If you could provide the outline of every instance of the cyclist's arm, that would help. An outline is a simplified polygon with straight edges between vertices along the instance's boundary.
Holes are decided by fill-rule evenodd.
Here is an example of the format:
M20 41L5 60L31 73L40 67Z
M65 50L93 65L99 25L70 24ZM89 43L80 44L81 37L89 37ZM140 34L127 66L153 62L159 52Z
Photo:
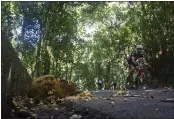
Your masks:
M149 65L148 64L143 56L143 61L145 65Z
M137 64L137 62L136 62L134 57L132 57L132 61L136 66Z

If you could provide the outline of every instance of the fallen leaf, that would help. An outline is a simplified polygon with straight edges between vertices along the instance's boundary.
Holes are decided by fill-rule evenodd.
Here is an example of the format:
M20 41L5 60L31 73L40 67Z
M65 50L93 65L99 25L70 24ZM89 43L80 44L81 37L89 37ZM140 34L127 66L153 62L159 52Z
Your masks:
M125 96L132 96L130 94L126 94Z
M115 99L111 97L110 100L111 100Z
M25 107L24 106L24 110L27 110L29 108Z
M116 97L117 95L118 94L114 94L113 97Z
M31 116L35 118L37 118L37 114L32 114Z
M79 119L83 116L75 114L71 116L70 119Z
M31 111L35 111L35 109L33 108L31 108Z
M13 100L12 103L14 106L17 106L17 101Z
M85 101L89 101L89 99L84 99Z
M114 104L116 102L111 101L113 102L110 102L110 104Z
M124 90L120 90L115 93L118 95L125 95L126 93L126 91Z
M129 99L125 98L124 97L124 101L127 101Z
M104 97L102 98L105 100L108 98Z
M48 91L49 96L50 95L53 94L53 93L52 89L51 91Z
M174 98L170 98L170 99L161 100L161 102L174 102Z

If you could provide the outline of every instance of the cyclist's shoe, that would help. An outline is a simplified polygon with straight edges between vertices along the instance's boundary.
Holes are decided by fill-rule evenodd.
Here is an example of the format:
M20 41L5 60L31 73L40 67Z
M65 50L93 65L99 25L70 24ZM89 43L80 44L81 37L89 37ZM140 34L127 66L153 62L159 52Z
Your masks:
M140 85L143 85L147 83L147 81L143 80L140 82Z
M141 84L140 88L141 86L141 89L145 90L149 88L148 84L144 82L145 83Z

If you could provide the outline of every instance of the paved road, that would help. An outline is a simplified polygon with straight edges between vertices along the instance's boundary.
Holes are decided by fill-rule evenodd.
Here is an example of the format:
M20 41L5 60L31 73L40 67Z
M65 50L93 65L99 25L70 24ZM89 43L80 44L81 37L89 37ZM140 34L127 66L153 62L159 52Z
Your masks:
M174 118L174 101L166 101L165 103L165 100L171 98L169 99L174 98L174 90L170 89L157 89L153 90L131 90L129 91L129 95L119 96L114 95L116 91L108 90L93 91L94 95L95 95L100 98L98 99L94 99L90 101L80 101L76 102L76 105L82 106L86 108L94 109L102 112L106 114L114 116L116 118L135 118L133 117L140 118ZM109 99L104 99L100 97L105 97Z

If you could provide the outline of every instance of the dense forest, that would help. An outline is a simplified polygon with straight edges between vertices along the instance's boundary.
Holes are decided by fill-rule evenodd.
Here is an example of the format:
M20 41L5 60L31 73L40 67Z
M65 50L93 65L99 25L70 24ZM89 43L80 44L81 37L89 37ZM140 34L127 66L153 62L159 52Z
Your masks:
M154 86L156 82L159 86L170 84L174 85L174 6L173 2L166 1L162 2L102 2L50 2L46 1L42 2L37 2L21 1L19 2L11 1L5 2L1 2L1 29L7 33L16 52L21 61L27 69L32 78L36 78L43 75L51 74L67 80L71 80L77 84L82 89L97 89L96 80L101 78L104 82L104 89L110 89L112 83L117 81L117 87L120 88L125 84L125 80L127 76L127 68L125 56L131 53L136 44L141 44L144 46L147 60L153 68L152 75Z

